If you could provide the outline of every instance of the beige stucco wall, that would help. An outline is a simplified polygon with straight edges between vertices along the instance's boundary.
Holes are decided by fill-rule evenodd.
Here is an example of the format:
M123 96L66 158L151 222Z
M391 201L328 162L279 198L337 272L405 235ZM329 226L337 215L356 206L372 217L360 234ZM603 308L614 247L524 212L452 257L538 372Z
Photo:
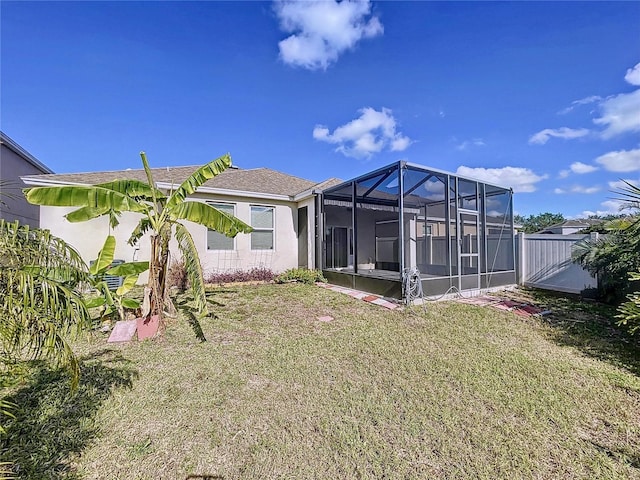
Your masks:
M249 224L251 220L250 206L255 205L275 207L275 235L274 250L251 250L250 234L237 234L234 243L234 251L207 251L207 228L190 222L185 222L191 233L198 250L205 275L209 273L238 270L245 270L256 267L265 267L277 273L298 266L297 211L299 205L295 202L266 200L241 197L205 195L197 194L191 200L231 203L235 204L235 216ZM95 259L109 232L108 219L104 217L81 223L70 223L63 216L74 209L63 207L44 207L40 209L40 227L49 229L53 234L62 238L75 247L87 263ZM141 261L148 260L150 253L150 242L148 234L140 240L136 248L126 244L130 234L141 218L136 214L126 213L120 217L120 225L110 233L116 237L116 251L115 258L130 261L136 260ZM308 207L308 221L309 267L314 265L315 242L314 213L313 199L299 203ZM179 254L176 243L172 241L171 252L177 258ZM146 276L141 276L140 282L146 281Z
M144 261L150 258L150 243L149 234L144 236L135 247L130 246L127 242L131 233L140 219L139 215L131 213L121 214L119 226L110 230L107 216L80 223L71 223L63 216L75 209L70 207L55 207L41 206L40 211L40 228L49 230L55 235L63 239L78 251L87 264L92 260L96 259L98 253L102 247L107 236L111 233L116 239L116 249L114 258L126 261ZM146 273L140 277L141 282L146 281Z
M295 268L298 264L297 252L298 247L297 238L297 204L294 202L276 201L264 199L252 199L244 197L195 195L192 200L231 203L235 205L235 216L250 225L251 221L251 205L274 207L275 238L273 250L251 250L251 239L250 234L238 234L234 240L234 250L221 251L207 250L207 228L200 225L189 223L189 227L198 250L205 275L209 272L221 272L237 270L245 270L258 267L263 267L278 273L290 268Z

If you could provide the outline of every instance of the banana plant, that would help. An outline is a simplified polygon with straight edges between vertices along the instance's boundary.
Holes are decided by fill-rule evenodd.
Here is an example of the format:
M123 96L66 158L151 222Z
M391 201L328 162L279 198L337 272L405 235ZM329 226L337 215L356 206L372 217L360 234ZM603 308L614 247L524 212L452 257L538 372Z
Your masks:
M116 226L118 215L123 212L134 212L141 215L141 219L131 234L128 242L134 246L146 233L150 233L151 249L149 268L150 309L148 315L162 315L165 306L171 308L172 304L166 282L169 254L170 237L175 236L185 264L194 300L194 306L201 316L207 312L203 273L195 243L189 231L181 221L185 220L199 224L233 238L239 233L250 233L252 228L237 218L206 203L187 199L188 195L193 194L202 184L218 175L232 165L230 154L223 155L199 168L174 190L163 192L156 187L145 153L140 152L142 162L148 182L124 179L90 186L74 185L50 187L36 187L23 190L28 202L39 205L79 207L65 216L71 222L81 222L108 215L112 226Z
M140 308L140 302L134 299L125 296L136 284L140 274L149 269L149 262L130 262L112 266L115 254L116 240L114 236L109 235L99 253L96 261L89 268L91 286L98 292L99 296L85 300L86 308L102 308L101 317L106 320L116 312L121 321L125 319L125 308L134 310ZM123 283L112 292L105 279L106 275L124 277Z

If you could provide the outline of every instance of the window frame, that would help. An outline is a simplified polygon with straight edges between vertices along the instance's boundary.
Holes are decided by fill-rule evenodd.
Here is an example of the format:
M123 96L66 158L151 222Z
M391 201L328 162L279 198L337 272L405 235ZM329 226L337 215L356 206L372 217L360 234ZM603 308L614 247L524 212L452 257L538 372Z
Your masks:
M209 243L208 236L210 231L225 236L218 231L206 228L206 239L205 243L207 252L232 252L237 250L236 237L229 238L232 242L232 248L228 249L215 249L209 248ZM236 214L236 203L220 201L211 200L207 200L205 203L212 207L217 208L217 206L230 206L234 209L232 214L235 218Z
M276 237L275 233L276 227L276 208L274 205L256 204L250 204L250 223L253 230L250 234L250 251L276 251ZM258 228L253 226L253 220L252 215L254 207L260 208L271 209L272 211L272 228L267 228L260 227ZM272 236L272 248L270 249L262 248L264 249L257 249L253 248L253 232L271 232Z

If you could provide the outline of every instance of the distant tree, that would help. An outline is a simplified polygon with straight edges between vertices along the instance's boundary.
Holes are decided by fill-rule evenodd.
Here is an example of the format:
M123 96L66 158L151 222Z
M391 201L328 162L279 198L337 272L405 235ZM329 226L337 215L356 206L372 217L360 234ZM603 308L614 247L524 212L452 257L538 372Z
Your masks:
M535 233L549 226L565 221L565 217L560 213L554 213L546 212L535 215L530 215L526 217L519 215L514 215L514 223L522 226L521 230L525 233Z

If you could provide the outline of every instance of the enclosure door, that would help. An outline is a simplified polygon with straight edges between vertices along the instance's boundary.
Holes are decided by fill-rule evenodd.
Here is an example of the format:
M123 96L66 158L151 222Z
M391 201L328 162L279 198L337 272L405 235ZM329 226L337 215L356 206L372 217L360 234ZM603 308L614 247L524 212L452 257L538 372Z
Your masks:
M459 265L459 290L480 289L479 248L480 245L479 240L479 217L477 212L465 211L459 210L459 252L460 252Z
M344 268L348 266L352 263L352 229L347 227L330 227L330 241L328 246L330 249L330 254L327 259L327 268Z

